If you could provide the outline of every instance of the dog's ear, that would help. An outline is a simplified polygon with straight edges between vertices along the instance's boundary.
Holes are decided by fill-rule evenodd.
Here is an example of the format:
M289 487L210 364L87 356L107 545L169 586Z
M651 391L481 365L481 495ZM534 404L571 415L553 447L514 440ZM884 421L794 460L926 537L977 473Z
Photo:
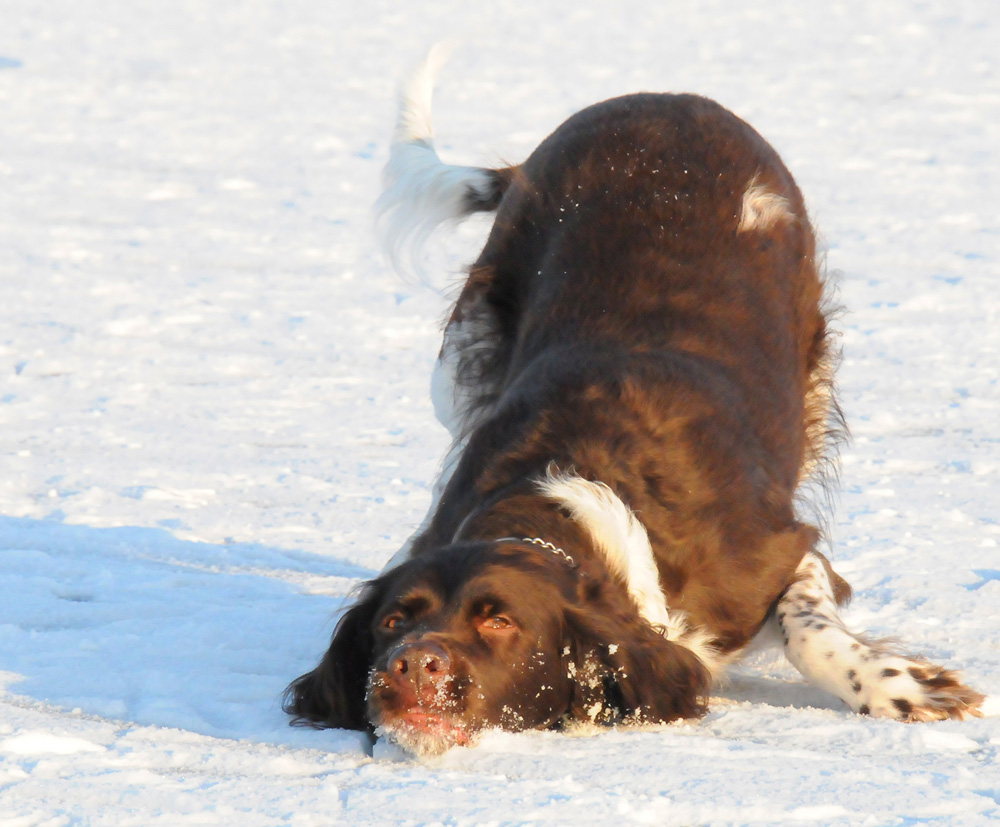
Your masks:
M285 712L293 716L292 725L299 725L364 730L371 728L366 716L366 689L373 653L372 623L376 611L384 598L385 586L383 580L375 580L366 585L358 601L341 618L334 632L330 646L317 667L293 681L285 691L282 707Z
M647 722L667 722L681 718L698 718L706 712L705 702L711 682L710 674L702 663L689 649L666 639L629 606L614 606L612 611L590 609L586 605L567 609L566 628L570 640L565 650L570 661L566 666L575 685L570 710L571 718L602 723L612 722L628 717Z

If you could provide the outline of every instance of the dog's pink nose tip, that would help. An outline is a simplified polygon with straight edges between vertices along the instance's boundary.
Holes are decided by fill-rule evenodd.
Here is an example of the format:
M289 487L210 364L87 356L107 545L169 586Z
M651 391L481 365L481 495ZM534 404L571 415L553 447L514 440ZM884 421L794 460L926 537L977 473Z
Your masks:
M388 669L389 673L394 676L409 676L409 679L419 681L425 678L438 679L447 674L450 669L450 660L448 655L442 647L432 642L412 642L403 644L394 651L389 660Z

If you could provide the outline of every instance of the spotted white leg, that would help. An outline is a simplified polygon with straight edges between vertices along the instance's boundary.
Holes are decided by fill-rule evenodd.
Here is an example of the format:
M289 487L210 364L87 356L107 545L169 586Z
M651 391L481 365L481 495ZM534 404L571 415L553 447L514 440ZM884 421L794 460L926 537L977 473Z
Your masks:
M900 654L883 642L862 639L848 630L839 615L832 585L823 558L815 552L808 552L796 571L796 580L779 601L776 614L784 639L784 651L789 660L810 682L840 698L855 712L910 722L978 717L984 696L960 682L956 673L922 660Z

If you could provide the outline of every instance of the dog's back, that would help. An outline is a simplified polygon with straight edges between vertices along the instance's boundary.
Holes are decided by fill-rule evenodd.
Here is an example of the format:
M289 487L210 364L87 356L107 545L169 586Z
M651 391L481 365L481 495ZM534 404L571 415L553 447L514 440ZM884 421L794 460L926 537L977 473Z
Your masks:
M820 307L823 287L817 271L814 239L799 190L774 150L749 126L716 103L696 96L643 94L617 98L587 108L564 123L515 172L499 206L492 235L473 269L471 283L456 309L459 314L485 283L497 323L510 341L501 343L504 382L511 383L541 355L563 348L614 354L670 356L675 370L696 362L711 368L694 383L710 382L717 401L748 419L781 484L794 490L807 455L822 449L808 444L810 416L826 418L826 411L809 411L803 401L825 380L826 324Z

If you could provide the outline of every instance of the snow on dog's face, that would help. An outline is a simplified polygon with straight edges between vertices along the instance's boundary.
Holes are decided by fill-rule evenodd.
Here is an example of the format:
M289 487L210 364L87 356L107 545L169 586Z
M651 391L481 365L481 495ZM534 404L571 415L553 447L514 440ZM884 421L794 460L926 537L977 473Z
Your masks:
M302 721L316 725L366 729L386 734L414 753L427 754L472 742L478 732L492 727L511 731L551 727L573 718L605 723L626 716L661 721L693 716L702 710L698 699L707 685L707 674L689 651L667 641L637 615L616 585L527 542L463 543L419 555L367 584L360 601L343 616L322 663L290 686L285 708Z
M503 547L484 555L463 554L461 550L437 556L436 564L411 563L394 578L372 621L374 648L367 703L369 721L415 752L435 752L454 744L468 743L475 731L492 727L514 730L552 725L568 710L571 692L561 641L560 611L539 585L552 583L551 562L535 554Z

